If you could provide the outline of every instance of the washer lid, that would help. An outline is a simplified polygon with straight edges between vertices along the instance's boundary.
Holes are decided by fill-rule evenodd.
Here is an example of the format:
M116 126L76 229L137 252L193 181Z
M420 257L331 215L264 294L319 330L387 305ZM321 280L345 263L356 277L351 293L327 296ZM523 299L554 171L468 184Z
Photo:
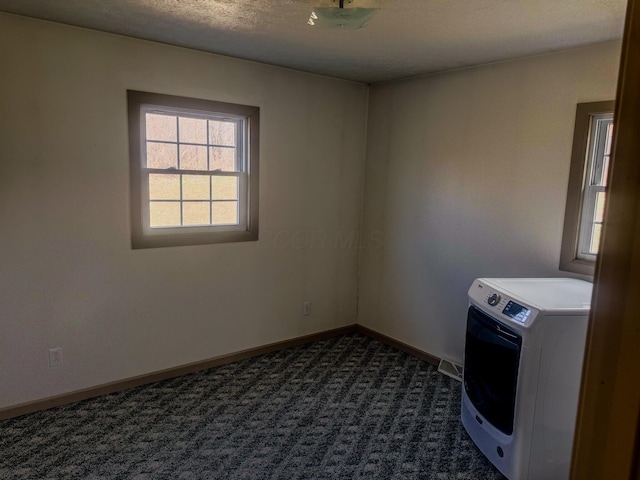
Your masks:
M576 314L584 314L589 312L593 285L588 282L571 278L483 278L479 279L492 287L548 313L555 313L567 315Z

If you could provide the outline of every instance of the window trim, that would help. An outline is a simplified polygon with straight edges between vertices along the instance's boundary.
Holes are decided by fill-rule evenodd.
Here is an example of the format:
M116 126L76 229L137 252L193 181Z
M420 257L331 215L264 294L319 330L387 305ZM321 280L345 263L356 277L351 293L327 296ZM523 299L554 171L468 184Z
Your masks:
M252 241L258 241L259 171L259 107L169 95L127 90L128 107L130 171L131 231L132 249ZM181 111L188 110L195 114L200 113L205 115L218 114L242 117L246 123L246 137L242 146L245 151L245 162L244 175L230 174L239 178L245 177L245 181L240 180L239 184L244 186L240 193L240 217L246 220L246 225L239 228L235 226L216 226L170 227L155 229L145 228L149 220L144 218L146 210L144 204L148 199L148 184L145 180L149 173L143 163L145 144L142 140L141 122L143 114L149 105L156 106L160 109Z
M565 271L586 275L593 276L595 269L595 260L578 259L579 236L582 219L583 187L585 181L587 157L590 145L591 125L592 118L605 114L611 114L614 110L614 101L606 101L583 103L578 104L576 110L575 124L569 177L562 242L561 247L559 269Z

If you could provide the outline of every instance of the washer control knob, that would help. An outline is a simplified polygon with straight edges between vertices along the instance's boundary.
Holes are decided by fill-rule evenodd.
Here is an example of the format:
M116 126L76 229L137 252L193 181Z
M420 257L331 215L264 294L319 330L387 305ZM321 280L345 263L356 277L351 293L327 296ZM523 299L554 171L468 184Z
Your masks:
M499 294L495 293L493 293L488 297L487 302L489 305L494 306L498 304L501 298Z

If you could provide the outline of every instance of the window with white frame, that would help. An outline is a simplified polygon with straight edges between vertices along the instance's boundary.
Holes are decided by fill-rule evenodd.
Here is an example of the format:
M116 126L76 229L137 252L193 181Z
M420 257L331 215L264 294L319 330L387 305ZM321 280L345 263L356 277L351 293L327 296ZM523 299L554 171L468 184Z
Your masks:
M603 221L613 136L613 101L578 104L572 158L565 216L565 224L561 254L560 269L593 276L595 262L599 248Z
M258 240L258 205L259 111L257 107L134 91L128 91L131 170L132 228L132 247L141 248Z

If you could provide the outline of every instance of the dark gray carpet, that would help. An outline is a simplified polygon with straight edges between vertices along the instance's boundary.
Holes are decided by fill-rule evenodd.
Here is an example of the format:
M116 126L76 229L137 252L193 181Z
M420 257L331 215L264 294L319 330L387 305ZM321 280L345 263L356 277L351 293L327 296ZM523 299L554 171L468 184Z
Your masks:
M503 479L477 449L459 423L461 383L439 373L433 366L364 336L352 334L289 349L186 376L0 422L0 479L243 479L419 479L440 480L463 479L482 480Z

